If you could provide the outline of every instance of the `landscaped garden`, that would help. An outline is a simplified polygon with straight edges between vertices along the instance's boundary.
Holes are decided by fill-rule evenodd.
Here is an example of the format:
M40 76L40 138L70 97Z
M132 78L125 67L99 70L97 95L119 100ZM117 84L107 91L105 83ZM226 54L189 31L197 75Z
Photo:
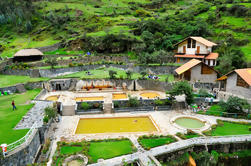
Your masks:
M251 124L242 122L243 123L233 122L227 121L217 120L217 125L212 126L212 130L203 132L203 134L210 136L219 136L232 135L236 135L251 134Z
M2 126L0 132L0 144L2 143L6 143L8 144L13 142L19 139L25 135L27 133L28 129L20 130L14 130L14 128L22 118L27 112L29 110L32 108L33 104L29 103L29 101L33 99L40 91L40 89L33 89L35 90L30 90L22 94L15 93L15 94L4 96L0 96L0 126ZM12 100L14 100L17 108L18 109L14 111L13 112L11 102L12 104Z
M71 143L59 142L58 145L56 153L53 158L54 161L56 165L60 165L63 163L64 159L72 155L78 154L82 154L87 156L90 164L91 163L97 162L98 159L107 159L115 157L132 153L136 151L136 149L133 145L129 139L122 139L118 140L114 139L115 140L106 140L94 141L86 142L86 141Z
M24 76L10 75L0 75L0 88L3 87L12 86L17 84L20 83L24 84L28 82L32 82L45 81L49 80L49 78L44 78L38 77L40 78L32 78L28 76Z
M138 141L143 148L147 150L151 149L151 148L163 145L166 145L177 141L177 139L172 136L158 136L152 135L154 136L142 136L138 138Z
M188 130L186 134L178 133L176 133L176 136L180 137L182 139L188 139L198 137L202 136L201 135L192 131L193 130Z

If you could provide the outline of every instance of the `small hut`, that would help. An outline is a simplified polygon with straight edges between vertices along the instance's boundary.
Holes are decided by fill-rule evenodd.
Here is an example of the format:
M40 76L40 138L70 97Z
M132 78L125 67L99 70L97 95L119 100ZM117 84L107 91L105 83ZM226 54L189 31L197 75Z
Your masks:
M13 62L27 62L41 60L43 55L43 53L37 49L24 49L20 50L15 54L13 58Z

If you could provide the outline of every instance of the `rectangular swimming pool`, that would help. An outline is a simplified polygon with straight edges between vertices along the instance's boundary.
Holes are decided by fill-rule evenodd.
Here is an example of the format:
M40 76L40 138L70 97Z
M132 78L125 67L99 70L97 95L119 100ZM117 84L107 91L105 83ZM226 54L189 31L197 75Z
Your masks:
M112 133L133 132L153 132L158 131L157 127L149 116L137 116L133 117L121 117L101 118L83 118L79 119L78 126L77 126L75 134L84 134L105 133Z

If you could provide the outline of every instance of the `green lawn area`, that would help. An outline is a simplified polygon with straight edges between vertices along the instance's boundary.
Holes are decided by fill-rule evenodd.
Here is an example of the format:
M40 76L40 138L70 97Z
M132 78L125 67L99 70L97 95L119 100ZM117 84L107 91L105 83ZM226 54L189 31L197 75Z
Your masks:
M179 133L177 133L176 136L180 137L182 139L188 139L202 136L197 133L193 132L190 133L185 134Z
M0 144L2 143L6 143L8 144L13 142L21 138L26 134L28 130L15 130L13 129L22 118L27 112L28 110L32 108L33 104L26 104L27 101L33 99L40 91L40 89L34 89L22 94L14 94L6 96L0 96L0 124L1 128L0 133ZM11 103L13 99L16 103L17 109L18 110L12 111L12 107Z
M223 125L218 125L216 128L211 131L211 135L214 136L219 136L232 135L236 135L251 134L251 131L249 131L249 127L251 127L251 125L249 124L243 124L230 122L224 121L222 121ZM219 122L217 123L219 124Z
M32 78L28 76L24 76L8 75L0 75L0 87L4 87L11 86L15 85L19 83L35 82L42 81L46 81L50 79L48 78Z
M66 48L62 48L54 51L44 52L45 55L57 55L55 54L62 55L75 55L82 54L85 52L83 51L71 51L64 49Z
M143 137L138 139L139 142L144 149L148 149L159 146L167 144L174 142L176 142L176 139L174 137L170 136L159 136L161 137L155 136L157 137Z
M121 141L114 141L92 142L90 144L89 151L88 153L94 162L98 162L96 161L101 158L103 159L106 159L131 153L135 150L134 149L132 143L128 140L123 140Z
M206 112L202 111L196 112L199 114L203 114L217 116L221 116L223 111L224 110L220 107L222 106L216 105L214 105L210 107Z
M110 78L109 75L109 70L117 71L116 78L122 79L121 78L125 79L127 78L126 71L116 68L111 67L109 68L102 68L93 70L89 70L89 71L91 74L92 75L87 75L86 71L83 71L67 75L58 77L59 78L72 78L72 77L84 79L99 79ZM173 82L174 80L174 76L170 74L171 75L158 75L159 79L159 81L165 81L167 77L168 78L168 82ZM133 73L131 77L131 79L137 79L141 78L141 75L138 73Z
M79 152L80 152L84 149L80 146L62 146L60 150L60 153L64 155L65 154L73 154Z

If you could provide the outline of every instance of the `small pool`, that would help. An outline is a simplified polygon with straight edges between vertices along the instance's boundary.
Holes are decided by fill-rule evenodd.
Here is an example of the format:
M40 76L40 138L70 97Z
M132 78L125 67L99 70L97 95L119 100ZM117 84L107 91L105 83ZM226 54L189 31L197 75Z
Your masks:
M94 97L77 97L76 96L75 101L103 101L104 99L104 97L102 96L98 96Z
M53 101L57 101L59 97L60 96L55 96L57 95L53 96L50 96L45 99L46 100Z
M141 97L152 99L160 96L158 93L154 92L143 92L145 93L141 93L140 96L143 96Z
M79 119L75 134L85 134L104 133L113 133L134 132L151 132L158 131L154 123L150 117L148 116L137 116L133 117L121 117L101 118L83 118Z
M204 123L198 119L187 117L180 117L182 118L177 118L174 122L178 125L185 128L192 129L196 129L201 128L205 126L205 123Z
M114 100L127 99L127 95L124 93L116 93L118 94L115 93L113 94L112 95L112 99Z

